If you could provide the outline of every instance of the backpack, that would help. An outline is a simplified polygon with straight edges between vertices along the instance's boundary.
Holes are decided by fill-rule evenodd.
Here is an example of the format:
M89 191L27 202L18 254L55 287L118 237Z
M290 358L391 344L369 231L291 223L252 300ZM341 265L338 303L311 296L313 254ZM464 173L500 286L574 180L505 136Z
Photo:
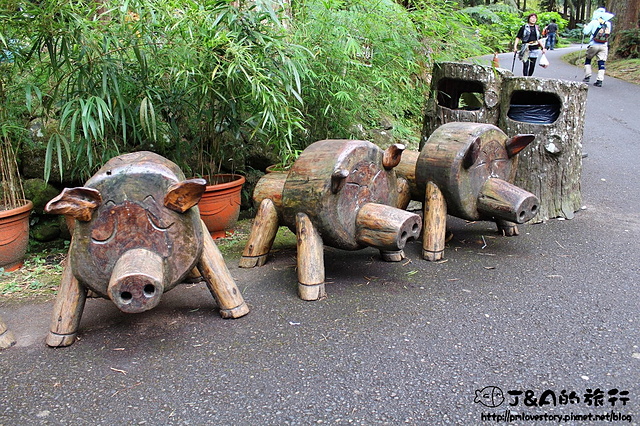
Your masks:
M607 42L610 35L610 34L607 33L608 28L606 22L602 22L595 32L593 36L593 40L596 42L601 43L605 43Z

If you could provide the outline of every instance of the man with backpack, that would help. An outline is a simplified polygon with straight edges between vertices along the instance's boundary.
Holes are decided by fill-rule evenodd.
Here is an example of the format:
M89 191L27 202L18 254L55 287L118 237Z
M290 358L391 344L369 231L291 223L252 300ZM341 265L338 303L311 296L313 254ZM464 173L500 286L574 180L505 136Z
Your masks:
M590 35L590 41L587 49L585 61L585 73L583 81L589 83L592 73L591 61L595 57L598 64L598 70L596 82L593 85L601 88L605 73L605 64L608 54L608 40L611 34L611 25L610 20L614 15L607 12L605 8L601 7L596 10L593 15L592 21L584 27L583 32L586 35Z
M546 48L550 50L554 50L556 45L557 37L558 26L555 19L551 19L550 23L546 26L543 32L543 36L547 36L546 44Z

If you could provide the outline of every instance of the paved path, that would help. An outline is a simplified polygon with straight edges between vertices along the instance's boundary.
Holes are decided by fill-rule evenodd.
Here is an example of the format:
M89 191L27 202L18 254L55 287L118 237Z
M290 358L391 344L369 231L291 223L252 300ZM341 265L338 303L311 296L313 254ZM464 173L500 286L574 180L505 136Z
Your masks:
M0 314L18 337L18 345L0 353L0 424L367 424L482 424L483 414L492 420L509 409L512 414L536 416L567 415L568 424L602 424L577 421L575 415L593 416L612 412L640 425L640 213L640 178L637 163L640 158L640 130L637 115L640 87L607 77L603 88L589 88L584 150L590 155L585 159L582 184L584 208L572 221L551 220L543 224L522 226L519 238L496 237L493 224L452 221L454 235L442 264L419 260L420 246L416 242L407 248L408 261L386 265L372 249L355 252L326 251L328 299L318 302L302 302L296 298L295 251L289 248L280 249L262 269L238 270L236 258L227 261L253 312L239 320L220 320L206 290L200 284L171 291L154 311L138 315L124 315L105 300L89 300L82 320L80 341L68 348L55 350L43 346L52 302L24 305L0 304ZM551 68L536 70L535 76L581 80L581 70L559 61L560 50L550 52ZM499 387L508 399L495 409L473 402L478 391L492 386ZM557 396L576 395L545 406L534 405L548 389ZM531 417L513 424L546 424ZM584 398L585 393L599 395L602 390L605 399ZM510 63L510 54L500 56L502 64Z

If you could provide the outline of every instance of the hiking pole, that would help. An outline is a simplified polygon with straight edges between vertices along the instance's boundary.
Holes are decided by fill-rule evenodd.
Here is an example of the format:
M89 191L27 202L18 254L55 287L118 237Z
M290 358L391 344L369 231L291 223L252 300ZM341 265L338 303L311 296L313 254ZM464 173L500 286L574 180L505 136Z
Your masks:
M516 58L517 54L518 53L514 51L514 53L512 65L511 71L513 74Z
M580 47L580 53L581 51L583 46L584 42L585 35L583 31ZM586 59L586 55L587 53L585 51L585 57L583 61L583 63ZM578 78L578 74L576 74L576 79ZM581 57L581 52L580 54Z

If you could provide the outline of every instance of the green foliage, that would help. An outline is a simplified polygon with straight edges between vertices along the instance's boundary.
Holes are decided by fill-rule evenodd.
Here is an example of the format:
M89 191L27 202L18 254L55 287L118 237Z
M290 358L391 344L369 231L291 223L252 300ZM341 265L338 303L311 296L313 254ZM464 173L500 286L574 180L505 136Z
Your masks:
M427 89L427 76L435 60L455 60L487 52L479 42L467 16L456 11L455 4L447 1L414 1L409 11L391 0L368 1L364 0L310 0L297 3L294 16L296 41L314 52L314 59L310 64L311 81L303 92L304 112L309 124L302 136L308 143L325 137L362 137L358 125L368 128L376 127L383 116L393 122L394 136L401 139L410 139L418 134L422 119L422 109Z
M68 248L64 249L60 249L38 248L38 253L34 253L34 248L30 248L30 252L25 259L23 267L13 272L6 272L0 267L0 295L5 298L32 298L35 296L49 296L54 295L62 274L63 264Z
M456 2L445 0L417 0L413 2L415 7L411 14L413 20L425 45L434 61L455 61L492 52L491 48L483 40L481 34L481 27L467 14L460 10Z
M634 58L640 58L640 29L631 29L618 32L614 34L616 46L616 55L621 58L631 59Z
M537 14L538 16L538 23L542 29L551 22L551 19L555 19L556 23L558 26L558 33L563 32L567 27L569 21L565 19L557 12L542 12Z
M583 25L581 24L577 24L577 28L571 29L566 28L560 32L560 36L570 41L575 43L584 42Z
M473 21L473 25L478 28L478 33L483 44L488 48L490 52L502 52L510 49L514 40L518 30L522 24L522 20L519 17L519 12L515 7L504 4L491 4L493 5L469 7L461 10L461 12L469 16Z
M16 152L27 133L21 115L21 108L15 97L14 86L10 83L15 82L18 76L12 64L13 56L10 50L0 50L0 99L0 211L13 209L23 205L25 197L18 166ZM9 42L4 44L4 47L8 46ZM7 39L2 39L3 44Z
M26 1L23 11L3 9L2 13L14 26L2 28L2 40L19 39L22 48L12 50L17 65L24 70L34 69L24 95L30 114L41 114L60 123L48 142L46 175L50 172L52 161L73 161L79 176L86 177L99 165L120 152L148 149L169 157L185 167L188 160L210 165L213 169L234 164L222 164L243 154L245 143L273 145L278 153L292 151L293 132L302 128L300 92L309 52L286 39L286 32L272 2L236 7L226 0L191 1L131 0L123 3L113 0L102 2L72 2L54 0L36 5Z
M310 0L303 3L295 12L295 40L309 48L314 54L313 61L309 62L311 79L303 91L304 112L309 124L303 136L305 145L316 140L329 137L338 138L359 137L355 124L376 127L379 119L387 113L400 123L407 118L414 119L420 116L425 85L418 76L421 70L421 58L424 53L416 30L406 10L390 0L371 2L365 0L333 1Z
M151 150L172 159L189 172L202 174L219 169L244 171L247 148L257 146L273 151L283 163L290 163L306 145L321 138L363 137L363 129L378 127L381 120L392 122L394 137L411 141L419 133L431 66L436 61L459 60L509 48L522 21L519 11L506 3L460 9L457 2L446 0L414 0L408 10L392 0L310 0L291 2L291 16L284 16L284 1L174 0L146 0L74 2L52 0L45 2L3 2L0 6L0 42L7 95L13 125L24 129L31 118L40 116L47 125L46 176L54 166L64 171L71 162L77 178L86 178L113 155L136 150ZM546 18L555 17L561 28L567 23L556 14L540 14Z

